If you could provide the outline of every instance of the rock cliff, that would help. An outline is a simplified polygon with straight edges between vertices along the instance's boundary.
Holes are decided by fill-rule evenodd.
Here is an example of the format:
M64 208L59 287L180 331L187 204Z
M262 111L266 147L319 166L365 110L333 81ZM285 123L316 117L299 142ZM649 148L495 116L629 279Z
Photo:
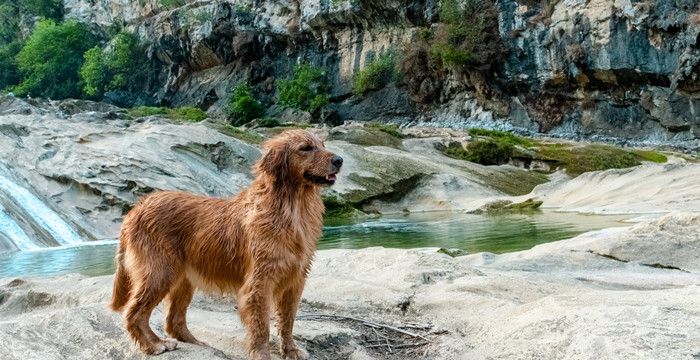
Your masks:
M391 52L405 58L420 42L421 36L440 27L440 2L430 0L400 1L324 0L302 1L183 1L167 2L155 1L64 0L65 16L102 28L123 27L136 32L149 43L148 55L158 71L145 87L157 102L176 105L195 104L214 112L221 112L233 86L243 80L253 83L264 101L271 103L275 96L274 81L288 76L295 64L304 61L323 68L332 86L330 110L337 112L341 120L380 120L447 126L476 126L509 129L567 137L672 145L697 149L700 136L700 14L696 0L551 0L544 2L529 0L468 0L461 4L478 4L496 12L494 17L460 20L464 23L481 19L489 21L481 32L494 32L485 45L473 49L474 56L491 53L501 46L503 51L466 71L444 70L437 73L410 73L395 84L361 95L352 93L352 78L380 54Z

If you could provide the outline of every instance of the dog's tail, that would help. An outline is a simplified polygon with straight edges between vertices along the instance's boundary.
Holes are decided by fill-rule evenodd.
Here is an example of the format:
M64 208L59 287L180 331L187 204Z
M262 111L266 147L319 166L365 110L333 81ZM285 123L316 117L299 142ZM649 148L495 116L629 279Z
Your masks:
M120 312L129 300L130 299L131 285L131 280L128 272L124 264L125 247L124 244L120 244L116 257L116 272L113 287L112 298L110 306L113 311Z

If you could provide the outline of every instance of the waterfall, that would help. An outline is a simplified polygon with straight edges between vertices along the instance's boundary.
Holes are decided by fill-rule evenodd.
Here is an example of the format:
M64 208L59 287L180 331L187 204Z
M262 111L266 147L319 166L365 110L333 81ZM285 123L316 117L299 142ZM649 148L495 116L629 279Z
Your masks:
M28 190L16 184L7 178L0 176L0 196L10 200L13 204L26 213L30 222L43 230L60 245L74 245L84 242L79 234L55 212L43 202ZM7 209L0 207L0 237L4 236L9 238L19 250L32 250L40 247L35 242L31 241L25 232L20 226L12 217L11 209Z

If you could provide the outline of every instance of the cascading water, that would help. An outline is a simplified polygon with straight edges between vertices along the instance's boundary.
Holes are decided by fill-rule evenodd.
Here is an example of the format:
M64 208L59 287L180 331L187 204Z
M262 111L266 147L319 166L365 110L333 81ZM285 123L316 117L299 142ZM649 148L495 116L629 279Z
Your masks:
M82 238L73 228L48 206L28 190L16 184L4 176L0 176L0 200L5 200L5 206L0 206L0 240L5 237L19 250L35 250L40 248L39 239L31 240L27 233L13 216L14 212L22 212L24 223L50 238L47 243L55 242L59 245L76 245L83 242Z

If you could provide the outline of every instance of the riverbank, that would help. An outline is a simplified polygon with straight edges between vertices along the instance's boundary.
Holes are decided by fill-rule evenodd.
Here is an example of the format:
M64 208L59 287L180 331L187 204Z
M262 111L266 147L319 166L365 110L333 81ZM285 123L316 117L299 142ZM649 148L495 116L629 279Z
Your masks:
M408 250L373 248L358 250L320 250L306 288L295 332L299 341L315 359L455 359L459 358L586 359L694 359L700 356L700 266L700 214L676 213L629 227L592 232L567 240L541 245L530 250L500 255L481 253L454 258L431 249ZM48 279L0 279L0 356L4 359L89 359L98 356L120 359L142 358L125 334L120 318L106 309L111 287L112 276L92 277L69 275ZM212 345L209 349L181 343L179 350L163 355L162 359L243 359L244 331L234 313L234 300L197 295L187 315L194 334ZM375 331L355 320L342 319L339 315L400 327L416 337L381 328L379 336L388 337L394 348L377 343ZM161 334L163 310L153 312L152 325Z

